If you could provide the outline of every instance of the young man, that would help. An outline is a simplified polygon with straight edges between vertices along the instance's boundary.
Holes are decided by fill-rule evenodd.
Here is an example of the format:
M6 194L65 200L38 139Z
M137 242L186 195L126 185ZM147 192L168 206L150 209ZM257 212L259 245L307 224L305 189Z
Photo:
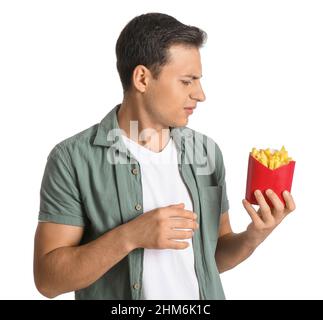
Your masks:
M225 299L219 273L230 269L245 260L295 206L291 194L285 194L286 208L274 192L268 191L268 196L275 208L270 209L261 193L256 195L259 205L258 213L245 199L243 204L252 221L244 232L237 234L232 232L229 219L225 179L225 169L221 152L217 144L210 138L186 127L189 117L199 102L206 100L200 81L202 70L199 49L205 41L206 34L198 28L185 25L165 14L153 13L139 16L130 21L121 33L116 45L117 65L124 91L123 102L111 110L100 123L56 145L49 155L42 182L39 222L35 237L34 272L36 286L43 295L50 298L66 292L75 291L75 299Z

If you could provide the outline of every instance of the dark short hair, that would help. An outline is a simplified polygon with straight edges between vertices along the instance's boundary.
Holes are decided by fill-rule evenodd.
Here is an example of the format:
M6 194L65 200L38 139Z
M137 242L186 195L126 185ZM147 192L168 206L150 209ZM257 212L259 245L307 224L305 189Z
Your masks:
M121 81L124 93L130 88L132 80L132 75L134 70L137 65L143 65L151 71L154 78L157 79L162 67L169 61L168 50L172 45L179 44L190 47L200 48L206 41L207 35L204 31L194 26L185 25L173 17L162 13L148 13L136 17L129 22L121 32L116 44L117 68Z

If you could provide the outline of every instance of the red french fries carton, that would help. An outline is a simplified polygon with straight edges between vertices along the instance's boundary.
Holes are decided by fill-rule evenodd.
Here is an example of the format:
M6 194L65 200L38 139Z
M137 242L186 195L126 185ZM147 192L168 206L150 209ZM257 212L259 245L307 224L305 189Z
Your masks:
M270 207L273 208L272 204L265 192L268 188L272 190L278 195L284 205L286 205L282 194L284 190L291 192L292 183L294 170L295 166L295 161L291 161L287 164L277 168L278 169L271 169L267 167L260 162L256 159L250 153L249 157L247 179L246 190L246 194L245 198L252 204L258 205L257 201L254 194L255 190L260 190L265 198Z

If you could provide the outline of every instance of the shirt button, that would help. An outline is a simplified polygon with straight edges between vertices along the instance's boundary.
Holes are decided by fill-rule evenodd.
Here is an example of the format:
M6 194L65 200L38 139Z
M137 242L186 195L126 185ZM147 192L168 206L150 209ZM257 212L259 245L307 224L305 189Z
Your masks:
M135 289L139 289L140 287L139 283L135 283L134 285L133 283L133 288Z
M141 210L141 205L139 204L138 203L135 207L135 208L137 211Z
M132 174L137 175L138 174L138 170L139 169L135 168L133 169L132 170Z

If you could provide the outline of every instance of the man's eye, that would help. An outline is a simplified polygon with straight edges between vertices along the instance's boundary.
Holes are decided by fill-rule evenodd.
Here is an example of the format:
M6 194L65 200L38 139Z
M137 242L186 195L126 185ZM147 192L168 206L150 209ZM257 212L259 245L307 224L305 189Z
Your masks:
M191 84L191 81L188 81L182 80L182 83L187 86Z

